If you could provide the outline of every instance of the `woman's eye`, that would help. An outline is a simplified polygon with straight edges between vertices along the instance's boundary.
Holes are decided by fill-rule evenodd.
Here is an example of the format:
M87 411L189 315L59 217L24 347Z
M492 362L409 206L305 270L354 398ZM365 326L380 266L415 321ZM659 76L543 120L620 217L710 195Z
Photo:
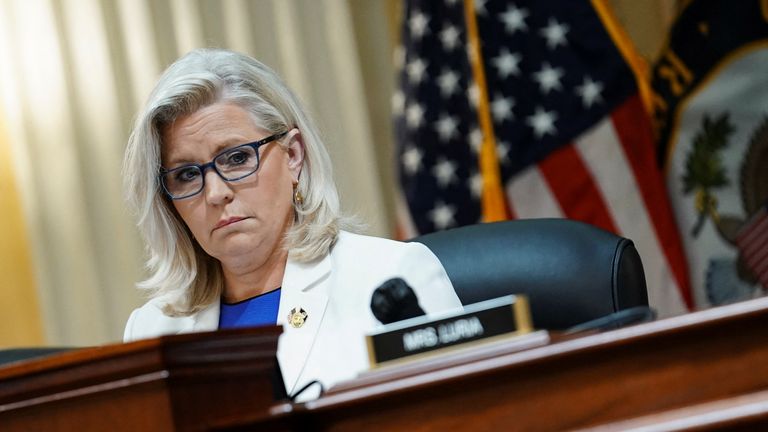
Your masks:
M182 182L191 182L195 180L199 175L199 170L194 167L188 167L177 170L174 177L177 181Z
M241 150L236 150L226 154L225 161L227 165L232 166L241 165L247 163L251 156L251 154L245 151Z

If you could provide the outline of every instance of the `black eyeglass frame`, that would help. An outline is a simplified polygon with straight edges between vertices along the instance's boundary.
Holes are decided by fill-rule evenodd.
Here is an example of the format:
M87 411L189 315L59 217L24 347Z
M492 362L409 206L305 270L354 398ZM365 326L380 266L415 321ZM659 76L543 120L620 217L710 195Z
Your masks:
M172 200L179 200L192 197L200 193L205 187L205 174L208 169L213 169L220 178L227 182L232 182L240 180L253 174L260 168L260 157L259 148L262 146L280 139L287 135L289 131L278 133L254 142L242 144L222 151L214 156L212 160L204 164L188 164L168 170L162 167L158 176L161 186L166 196ZM253 171L235 178L227 178L217 169L215 161L220 157L226 154L243 147L252 147L255 153L257 162ZM195 167L200 170L202 182L199 189L193 193L177 197L173 196L166 186L165 179L167 175L183 169L187 169L191 167Z

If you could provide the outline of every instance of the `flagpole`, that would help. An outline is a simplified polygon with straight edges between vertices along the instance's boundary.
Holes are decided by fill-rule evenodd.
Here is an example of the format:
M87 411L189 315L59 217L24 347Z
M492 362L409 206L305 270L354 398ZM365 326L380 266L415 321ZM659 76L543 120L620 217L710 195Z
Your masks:
M496 141L489 106L487 85L485 75L475 12L473 0L464 0L469 55L475 84L478 91L478 104L477 108L479 121L483 136L482 144L480 149L479 166L483 181L482 202L482 213L484 222L498 221L507 219L506 200L501 185L501 179L496 150Z

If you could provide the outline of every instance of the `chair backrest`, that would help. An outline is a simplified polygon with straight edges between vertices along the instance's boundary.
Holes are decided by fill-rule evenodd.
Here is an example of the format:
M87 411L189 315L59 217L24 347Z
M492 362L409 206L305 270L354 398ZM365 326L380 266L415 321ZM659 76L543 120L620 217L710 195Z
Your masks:
M31 347L29 348L20 348L4 349L0 350L0 365L42 357L73 350L76 348L62 347Z
M465 305L510 294L526 294L530 302L532 318L537 329L563 329L627 308L648 305L646 284L640 257L631 241L590 225L568 219L526 219L467 226L420 236L411 240L425 244L439 258L452 282L461 301Z

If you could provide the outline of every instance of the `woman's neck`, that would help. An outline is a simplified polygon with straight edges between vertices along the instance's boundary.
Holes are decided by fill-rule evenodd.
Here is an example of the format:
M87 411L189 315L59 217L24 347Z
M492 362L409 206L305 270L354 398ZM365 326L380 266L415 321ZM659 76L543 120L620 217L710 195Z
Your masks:
M287 261L287 251L271 254L265 263L253 266L253 260L248 263L222 263L222 267L224 279L224 286L223 299L229 303L236 302L256 296L273 290L281 286Z

